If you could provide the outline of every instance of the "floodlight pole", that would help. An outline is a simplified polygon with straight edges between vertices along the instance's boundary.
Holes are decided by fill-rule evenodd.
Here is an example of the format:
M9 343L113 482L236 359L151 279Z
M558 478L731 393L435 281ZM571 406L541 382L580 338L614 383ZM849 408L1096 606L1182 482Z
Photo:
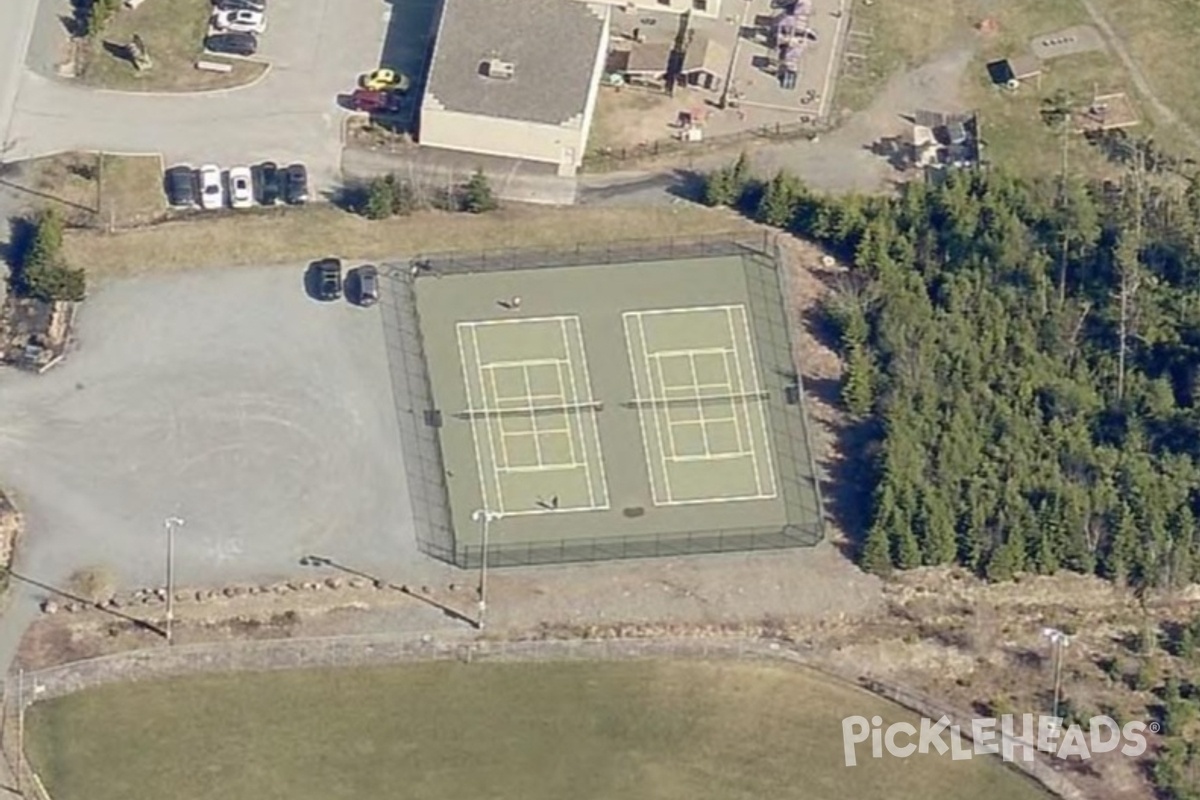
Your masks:
M487 579L490 523L500 519L502 514L485 509L478 509L472 513L472 520L481 523L481 561L478 592L478 615L476 626L478 630L484 630L485 624L487 593Z
M184 520L177 517L169 517L164 520L167 538L166 593L166 639L168 646L173 644L173 617L174 595L174 536L176 527L184 525Z
M1063 664L1063 651L1069 644L1069 637L1061 631L1053 628L1045 628L1042 633L1052 642L1053 652L1054 685L1053 698L1053 718L1057 720L1059 705L1061 681L1061 675Z

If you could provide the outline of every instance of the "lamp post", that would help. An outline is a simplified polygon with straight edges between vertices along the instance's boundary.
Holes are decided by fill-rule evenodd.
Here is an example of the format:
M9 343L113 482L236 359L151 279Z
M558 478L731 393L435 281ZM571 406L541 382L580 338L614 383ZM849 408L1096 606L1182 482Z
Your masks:
M175 529L185 524L184 519L177 517L167 517L164 522L167 538L167 549L166 582L167 586L166 607L166 638L168 646L173 643L173 616L174 594L174 539Z
M1060 630L1052 628L1044 628L1041 634L1050 640L1053 650L1054 685L1053 700L1053 719L1058 720L1058 714L1062 668L1063 664L1063 650L1069 645L1070 639L1065 633Z
M478 610L477 629L483 630L485 625L487 580L489 531L491 523L500 519L502 514L485 509L478 509L472 513L472 520L480 523L482 528L481 543L481 563L478 594Z

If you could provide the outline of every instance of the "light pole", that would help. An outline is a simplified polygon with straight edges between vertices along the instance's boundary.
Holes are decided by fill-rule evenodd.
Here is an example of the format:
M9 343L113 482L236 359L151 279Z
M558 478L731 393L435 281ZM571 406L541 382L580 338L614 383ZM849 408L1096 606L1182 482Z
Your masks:
M1070 639L1065 633L1060 630L1052 628L1044 628L1041 634L1050 640L1053 650L1054 685L1053 702L1053 719L1058 720L1058 714L1062 667L1063 667L1063 650L1069 645Z
M173 643L173 616L174 594L174 536L176 528L184 525L185 521L178 517L167 517L164 522L167 538L167 549L166 582L167 586L166 607L166 638L168 646Z
M502 514L485 509L478 509L472 513L472 520L481 523L482 528L481 545L481 563L478 594L478 610L477 629L483 630L485 625L489 531L491 523L500 519Z

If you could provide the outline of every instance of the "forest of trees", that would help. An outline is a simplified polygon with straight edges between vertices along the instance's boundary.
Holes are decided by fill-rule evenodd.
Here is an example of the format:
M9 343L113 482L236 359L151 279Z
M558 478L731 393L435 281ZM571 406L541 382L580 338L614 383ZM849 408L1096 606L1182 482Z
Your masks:
M859 535L859 564L876 574L923 565L962 564L988 580L1006 580L1021 572L1049 574L1061 570L1095 573L1140 591L1170 589L1200 580L1200 181L1166 170L1147 153L1134 151L1121 181L1093 185L1066 179L1023 181L997 170L949 172L943 181L910 184L896 197L825 197L783 172L765 183L751 179L744 159L707 177L706 202L732 206L762 221L819 242L851 265L843 283L831 292L824 308L843 355L842 403L859 428L871 432L864 454L872 496L869 524ZM1152 775L1163 796L1184 800L1200 799L1200 744L1169 732ZM1200 690L1192 682L1163 689L1167 709L1200 708Z
M1199 494L1200 482L1200 185L1145 169L1140 158L1122 183L1096 187L1068 181L1023 182L996 171L952 172L939 184L913 183L896 198L819 196L785 173L761 184L748 179L744 161L708 177L707 201L741 206L761 220L821 242L853 264L844 286L831 295L826 310L838 333L846 366L842 390L847 411L875 422L871 524L860 547L861 564L871 572L957 562L990 579L1007 579L1019 572L1091 571L1142 588L1178 586L1200 578Z

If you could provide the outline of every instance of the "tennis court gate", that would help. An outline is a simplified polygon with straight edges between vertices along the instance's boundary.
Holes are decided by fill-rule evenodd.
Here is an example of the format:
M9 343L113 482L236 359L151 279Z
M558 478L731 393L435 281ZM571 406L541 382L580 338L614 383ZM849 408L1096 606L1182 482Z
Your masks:
M760 347L778 348L791 364L791 342L781 298L788 296L775 250L775 234L765 231L762 235L720 234L682 239L633 240L552 250L518 249L421 255L406 262L386 263L381 271L390 286L379 303L417 543L423 553L461 568L476 568L483 562L481 545L456 545L438 433L439 427L426 360L415 290L416 280L438 275L734 256L752 256L758 268L746 270L752 311L769 319L770 339L757 342ZM488 565L498 567L812 547L825 538L825 518L799 375L791 388L802 419L788 414L786 435L775 437L782 492L791 516L802 517L806 522L778 527L754 527L652 535L576 538L544 543L488 543ZM803 499L800 483L809 483L816 505Z

